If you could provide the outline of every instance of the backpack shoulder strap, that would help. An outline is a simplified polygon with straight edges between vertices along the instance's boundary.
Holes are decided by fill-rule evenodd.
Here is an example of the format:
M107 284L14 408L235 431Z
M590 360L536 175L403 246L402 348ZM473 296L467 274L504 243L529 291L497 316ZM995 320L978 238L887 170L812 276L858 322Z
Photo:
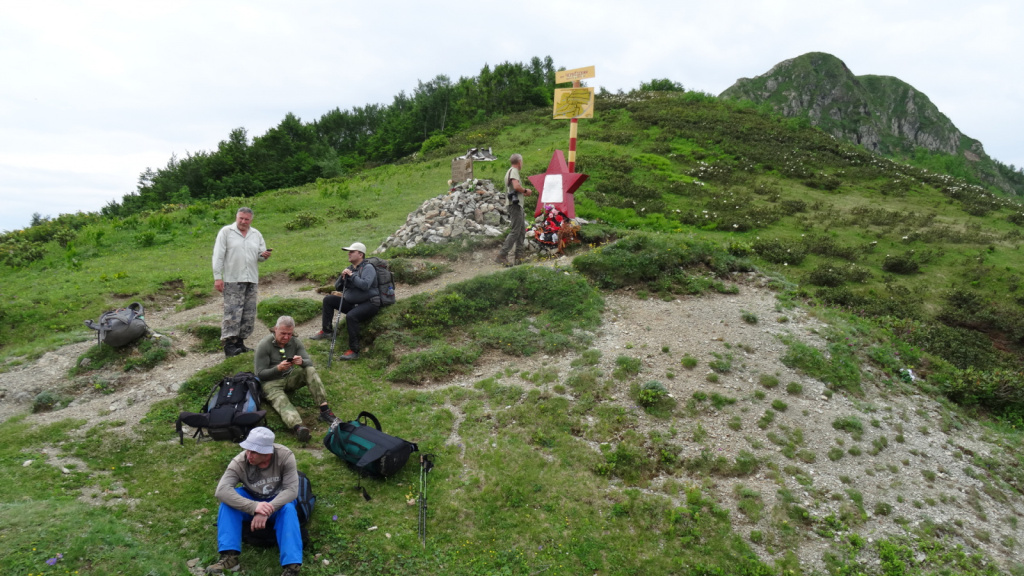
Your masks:
M365 411L361 411L359 415L357 416L356 420L359 420L365 417L369 419L373 423L375 427L378 431L382 431L382 428L378 419L374 415L370 413Z

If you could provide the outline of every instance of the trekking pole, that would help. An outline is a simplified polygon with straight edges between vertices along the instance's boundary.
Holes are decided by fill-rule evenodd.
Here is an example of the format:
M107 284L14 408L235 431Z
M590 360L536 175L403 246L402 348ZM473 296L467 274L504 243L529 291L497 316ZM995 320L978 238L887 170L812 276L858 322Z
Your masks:
M427 475L434 465L434 454L425 454L420 456L420 462L421 466L420 475L420 490L418 498L419 504L418 533L422 544L425 549L427 526Z
M339 305L337 311L337 316L335 322L329 354L327 368L330 369L333 358L333 354L335 349L336 340L342 314L341 310L343 299L343 295L339 300ZM342 294L347 283L347 278L343 278Z

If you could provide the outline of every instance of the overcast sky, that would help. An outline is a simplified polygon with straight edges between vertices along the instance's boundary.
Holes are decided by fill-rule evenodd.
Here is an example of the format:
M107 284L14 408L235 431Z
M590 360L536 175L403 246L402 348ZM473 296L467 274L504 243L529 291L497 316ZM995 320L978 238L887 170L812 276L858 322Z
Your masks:
M44 215L97 210L135 189L141 171L164 166L172 154L215 149L234 127L246 127L250 136L262 134L291 111L308 123L331 109L390 102L395 94L443 73L453 78L476 75L483 65L550 55L558 67L596 66L597 75L588 85L628 90L651 78L669 78L691 89L718 94L739 78L760 75L779 62L812 51L828 52L843 60L854 74L894 75L928 95L964 134L981 141L990 155L1007 164L1024 166L1024 33L1024 3L1019 0L879 0L653 1L389 2L216 0L155 2L41 1L0 3L0 231L27 227L34 212Z

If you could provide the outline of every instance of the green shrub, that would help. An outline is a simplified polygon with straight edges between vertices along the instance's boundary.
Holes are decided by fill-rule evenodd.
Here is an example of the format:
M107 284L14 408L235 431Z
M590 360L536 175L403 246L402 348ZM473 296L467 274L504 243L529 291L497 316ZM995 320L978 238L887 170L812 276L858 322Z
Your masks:
M851 434L854 438L859 440L863 433L863 423L855 416L846 416L835 419L832 423L832 427L837 430L842 430Z
M687 370L691 370L698 365L698 360L692 356L687 354L681 358L681 363Z
M289 230L300 230L322 225L324 221L323 217L320 216L311 212L300 212L291 220L285 224L285 228Z
M467 373L482 351L478 346L456 347L445 344L439 344L421 352L413 352L404 356L398 366L393 370L384 375L386 379L393 382L404 382L414 384L418 384L427 379L435 379L455 374L462 374Z
M653 406L669 394L664 385L657 381L648 381L641 386L637 395L637 401L641 406L648 407Z
M61 401L60 395L48 390L44 390L35 396L32 405L34 414L35 413L47 411L54 409Z
M581 255L574 259L573 266L601 288L614 290L632 286L641 287L650 292L683 294L694 293L695 284L687 270L696 269L699 273L710 269L716 277L725 277L732 272L747 269L740 260L710 242L674 235L636 233L620 239L615 243ZM698 293L712 286L708 285L697 288Z
M788 405L781 400L777 399L772 401L771 405L773 409L780 412L787 411Z
M756 253L762 258L772 263L779 264L786 264L795 266L800 264L806 256L807 252L806 246L800 241L795 241L775 239L764 239L758 238L754 243L753 248Z
M713 371L720 373L726 373L731 372L733 356L730 354L722 354L715 352L711 354L716 358L707 364Z
M893 255L886 255L882 264L882 268L884 271L896 274L913 274L919 272L920 264L914 252L909 253Z
M799 383L794 381L790 381L787 385L786 389L788 394L793 395L798 395L802 394L803 390L803 386Z
M620 380L624 380L639 373L641 365L641 361L639 358L635 358L623 355L619 355L615 361L616 367L613 371L613 376Z
M721 410L723 408L728 405L734 404L736 402L736 398L725 396L718 393L712 393L710 397L712 405L717 409Z
M420 151L422 155L434 150L443 148L447 146L449 142L448 138L442 134L435 134L424 141L421 146Z
M767 374L760 374L759 377L759 384L765 388L771 389L779 385L779 379L775 376Z

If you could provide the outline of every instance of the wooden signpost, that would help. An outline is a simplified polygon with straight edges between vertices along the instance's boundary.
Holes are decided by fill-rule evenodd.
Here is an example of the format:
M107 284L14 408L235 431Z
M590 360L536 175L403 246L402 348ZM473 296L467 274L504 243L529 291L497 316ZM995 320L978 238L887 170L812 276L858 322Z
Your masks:
M555 89L553 119L570 119L570 141L568 163L568 170L571 174L575 169L577 135L579 118L593 118L594 104L594 87L581 87L580 80L596 77L595 66L586 67L556 72L556 83L574 82L571 89Z

